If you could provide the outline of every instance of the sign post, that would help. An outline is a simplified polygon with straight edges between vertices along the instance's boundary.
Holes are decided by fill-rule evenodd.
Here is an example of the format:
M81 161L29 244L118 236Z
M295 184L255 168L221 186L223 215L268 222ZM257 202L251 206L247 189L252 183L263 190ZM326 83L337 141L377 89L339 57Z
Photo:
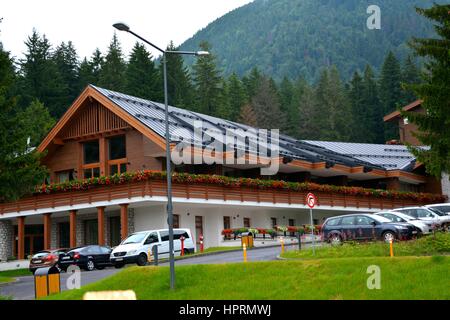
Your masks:
M317 203L317 199L315 195L311 193L308 193L307 197L306 195L306 202L308 206L310 209L310 217L311 227L312 243L313 255L315 255L315 240L314 229L313 212L312 208L313 209Z

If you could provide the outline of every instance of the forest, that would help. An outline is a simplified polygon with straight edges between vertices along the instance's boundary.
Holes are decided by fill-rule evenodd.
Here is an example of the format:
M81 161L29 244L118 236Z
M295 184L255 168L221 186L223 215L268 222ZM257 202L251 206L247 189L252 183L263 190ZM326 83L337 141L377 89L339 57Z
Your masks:
M284 133L299 139L376 143L382 143L397 138L397 129L383 125L383 116L416 99L410 91L404 89L405 85L420 82L419 70L413 58L409 56L402 62L391 52L387 52L380 72L376 73L371 65L367 65L363 72L355 71L348 81L342 78L337 66L323 67L317 81L307 81L301 73L294 78L284 77L279 82L256 67L240 78L235 72L226 77L218 66L218 57L213 54L198 58L190 69L180 55L168 55L168 75L169 103L174 106L262 128L279 129ZM142 44L137 43L129 54L124 53L115 33L106 52L102 53L96 48L91 57L80 60L74 44L69 41L53 46L48 38L35 30L25 41L27 49L23 58L14 60L14 79L11 93L15 98L17 111L33 113L38 120L33 122L36 128L31 137L31 145L36 146L52 125L57 121L86 86L90 84L159 102L163 101L163 89L162 70L158 57L153 57ZM211 51L211 44L204 42L199 45L202 50ZM167 48L171 50L178 50L171 42Z

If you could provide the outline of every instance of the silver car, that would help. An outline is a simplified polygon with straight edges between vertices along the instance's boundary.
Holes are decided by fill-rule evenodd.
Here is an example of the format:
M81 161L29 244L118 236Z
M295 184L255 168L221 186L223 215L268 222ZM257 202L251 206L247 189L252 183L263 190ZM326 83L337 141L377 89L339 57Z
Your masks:
M386 211L382 212L375 213L375 214L386 218L394 222L404 222L409 223L419 228L422 234L428 234L432 232L433 228L433 223L418 219L410 216L398 211Z
M433 228L440 229L443 223L448 221L445 219L446 220L441 219L441 215L440 215L429 209L425 207L409 207L405 208L395 209L391 211L398 212L400 212L417 219L419 219L431 224L432 224Z

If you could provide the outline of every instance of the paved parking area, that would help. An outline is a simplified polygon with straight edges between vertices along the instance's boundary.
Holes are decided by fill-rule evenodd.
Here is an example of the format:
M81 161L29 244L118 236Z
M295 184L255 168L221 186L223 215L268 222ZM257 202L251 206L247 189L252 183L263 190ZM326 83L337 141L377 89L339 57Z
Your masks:
M0 285L0 295L7 296L11 296L15 299L22 300L34 300L34 279L31 275L24 277L19 277L17 282ZM235 251L231 252L227 252L210 255L201 256L184 259L176 261L176 265L198 264L234 263L243 261L243 256L242 251ZM248 251L248 261L269 261L276 260L276 256L280 254L280 246L274 247L262 248ZM88 272L82 271L81 282L82 286L90 283L95 282L121 271L114 268L105 268L107 269ZM67 290L66 282L70 275L66 273L61 273L61 290ZM286 246L286 250L292 250L298 246ZM162 266L168 266L167 262L159 264ZM304 248L310 245L303 245Z

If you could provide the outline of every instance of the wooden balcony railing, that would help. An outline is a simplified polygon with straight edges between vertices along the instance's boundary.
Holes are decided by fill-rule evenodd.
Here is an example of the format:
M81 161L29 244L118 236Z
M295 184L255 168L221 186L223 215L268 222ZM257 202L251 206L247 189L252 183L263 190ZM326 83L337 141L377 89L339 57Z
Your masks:
M147 196L152 197L165 197L167 191L165 182L160 180L148 180L124 184L95 186L87 190L33 195L14 202L0 204L0 214L19 212L65 206L70 206L122 199L128 199ZM305 205L305 197L307 192L300 192L284 190L271 190L243 187L237 187L233 188L206 184L173 183L173 198L179 198L213 200L283 204ZM419 200L379 198L372 196L350 195L335 193L315 192L318 199L318 206L324 206L354 208L364 208L384 210L408 206L415 206L429 204Z

